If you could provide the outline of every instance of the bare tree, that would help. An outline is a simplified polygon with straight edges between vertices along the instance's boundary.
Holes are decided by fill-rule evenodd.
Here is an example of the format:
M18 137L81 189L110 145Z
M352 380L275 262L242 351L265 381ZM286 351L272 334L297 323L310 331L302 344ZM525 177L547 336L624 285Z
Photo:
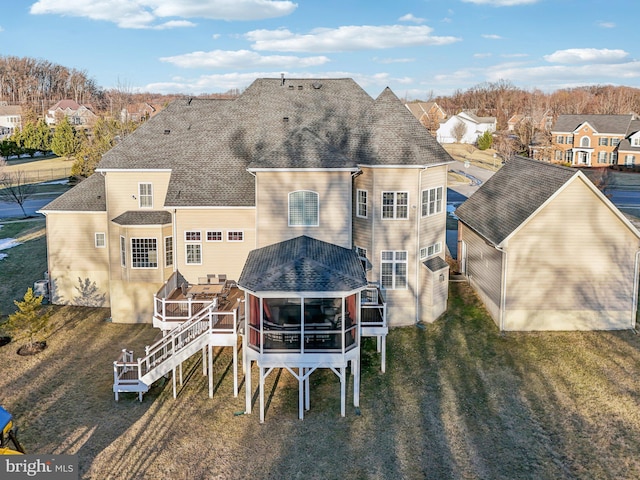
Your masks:
M457 143L461 143L462 140L467 132L467 125L463 122L459 120L458 120L456 124L454 126L451 131L453 136Z
M31 184L27 182L26 173L22 170L9 172L5 166L4 168L0 169L0 200L12 203L15 203L19 205L25 218L28 217L24 208L25 201L35 193L35 184Z

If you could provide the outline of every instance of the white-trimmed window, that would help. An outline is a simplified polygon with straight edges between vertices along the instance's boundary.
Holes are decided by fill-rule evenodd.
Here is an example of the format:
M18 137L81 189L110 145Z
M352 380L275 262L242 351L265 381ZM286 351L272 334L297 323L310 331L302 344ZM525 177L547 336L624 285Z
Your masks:
M366 190L357 190L356 198L357 204L356 216L362 218L367 218L368 214L368 205L367 201L368 193Z
M422 191L422 201L421 214L423 217L432 215L443 212L443 187L437 187Z
M201 240L201 232L199 231L185 231L185 241L188 242L200 242Z
M220 229L215 231L207 231L206 234L206 241L209 242L222 242L223 240L223 233Z
M565 153L565 161L570 163L573 162L573 151L571 150L567 150Z
M389 191L385 192L382 192L382 219L408 219L408 199L409 195L408 192L398 192Z
M620 143L620 139L618 138L611 138L611 146L616 146Z
M381 251L381 287L385 289L407 289L407 274L408 258L407 251Z
M625 154L625 165L628 166L633 166L635 163L635 155L631 155L627 154L626 156Z
M565 140L564 136L560 135L558 137L557 135L556 142L558 144L564 144L564 140Z
M96 232L95 235L95 247L98 248L105 248L106 246L106 236L104 232Z
M202 264L202 255L201 244L193 243L195 244L185 244L185 254L186 264Z
M131 261L132 268L157 268L158 266L157 238L131 238Z
M586 136L585 136L581 138L580 145L582 147L590 147L590 138Z
M126 261L126 240L124 236L120 236L120 257L121 265L122 267L126 267L127 262Z
M558 161L562 161L563 152L560 150L556 150L555 153L555 160Z
M598 163L607 163L607 152L601 151L599 152L598 153Z
M574 138L573 135L570 135L566 137L566 144L571 145L573 145Z
M598 145L601 146L608 146L609 138L607 137L599 137L598 141Z
M244 240L244 232L242 231L228 231L227 234L227 241L230 242L243 242Z
M368 265L367 255L367 251L366 249L361 247L355 246L355 250L362 264L365 271L367 271Z
M317 192L302 190L289 193L289 218L288 222L289 226L319 226L319 196Z
M441 241L427 247L424 247L420 249L420 257L421 259L425 259L438 254L442 251L442 245Z
M153 208L153 188L151 183L138 183L139 205L140 208Z
M169 237L165 237L164 241L165 251L165 267L169 267L173 265L173 237L171 236L167 236Z
M639 146L640 146L640 137L637 137L632 139L632 146L636 147Z

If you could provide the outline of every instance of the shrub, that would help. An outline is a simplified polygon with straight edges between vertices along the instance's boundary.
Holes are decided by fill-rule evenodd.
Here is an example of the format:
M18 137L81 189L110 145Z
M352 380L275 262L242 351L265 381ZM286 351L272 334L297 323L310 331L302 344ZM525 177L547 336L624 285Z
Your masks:
M490 131L485 131L482 135L478 137L477 141L478 147L481 150L485 150L490 149L493 143L493 137Z

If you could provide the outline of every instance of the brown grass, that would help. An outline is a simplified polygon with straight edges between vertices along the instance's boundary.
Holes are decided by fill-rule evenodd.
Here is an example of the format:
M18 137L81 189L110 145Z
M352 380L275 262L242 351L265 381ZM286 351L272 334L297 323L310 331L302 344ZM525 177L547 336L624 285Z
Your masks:
M268 379L266 424L259 425L256 396L253 415L233 415L244 410L244 390L237 399L232 396L231 349L220 350L214 365L215 395L209 400L199 355L185 364L184 375L188 379L174 401L170 384L155 387L140 404L133 394L124 395L118 403L113 400L111 363L124 346L138 352L157 335L149 325L120 325L107 323L108 309L57 307L57 327L45 352L35 357L17 357L14 343L2 348L4 374L0 380L1 403L15 414L23 443L29 452L79 454L81 478L172 479L246 478L361 479L413 478L519 479L638 478L640 469L637 447L640 443L640 338L631 332L512 333L502 337L466 284L452 284L449 312L434 324L395 329L389 334L387 374L379 374L379 359L371 339L365 341L360 415L353 409L349 392L346 418L340 417L339 382L331 372L323 371L312 374L311 407L303 422L297 419L297 385L288 373L274 371Z
M500 156L494 158L495 150L491 149L484 150L480 150L469 144L455 144L442 144L443 148L456 160L463 162L468 161L472 164L489 170L496 171L500 168L501 164Z

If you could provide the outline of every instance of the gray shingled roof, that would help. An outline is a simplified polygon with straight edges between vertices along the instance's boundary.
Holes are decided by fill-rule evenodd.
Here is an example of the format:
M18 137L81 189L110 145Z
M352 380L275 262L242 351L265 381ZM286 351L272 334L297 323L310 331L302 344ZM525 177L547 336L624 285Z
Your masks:
M457 218L495 245L499 245L505 239L573 176L578 175L578 171L573 169L522 157L516 157L510 160L469 198L455 210Z
M251 251L238 281L239 286L255 292L277 291L288 292L348 292L367 286L367 280L358 255L352 250L305 236L301 236L286 241Z
M255 182L247 167L302 166L306 168L364 165L413 165L420 166L451 161L450 157L388 88L375 101L351 79L285 79L284 83L279 79L258 79L235 100L184 99L174 102L104 155L98 170L121 169L172 169L171 178L165 202L166 207L193 206L255 206ZM295 148L300 140L302 131L302 146L312 158L303 157Z
M101 174L94 174L78 184L39 210L44 211L106 211L105 183L104 178Z
M138 210L136 211L127 211L112 220L116 224L128 226L135 225L165 225L171 223L171 216L170 212L166 211Z
M560 115L557 120L551 131L554 132L570 133L575 131L583 123L588 122L598 133L605 134L610 134L627 135L631 123L634 117L633 115Z
M442 258L437 256L429 259L422 263L431 271L435 272L443 269L449 266L447 262Z

